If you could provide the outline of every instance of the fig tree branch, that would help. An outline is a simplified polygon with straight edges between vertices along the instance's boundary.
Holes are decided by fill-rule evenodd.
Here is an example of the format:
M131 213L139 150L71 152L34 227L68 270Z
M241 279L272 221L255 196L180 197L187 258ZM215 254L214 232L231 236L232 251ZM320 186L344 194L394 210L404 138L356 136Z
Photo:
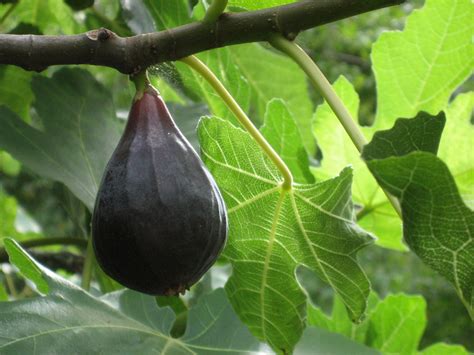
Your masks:
M377 9L402 3L405 0L305 0L282 6L254 11L234 13L223 13L215 22L199 21L164 31L127 37L121 37L106 29L99 29L82 34L62 36L0 34L0 64L16 65L28 70L40 71L52 65L87 64L112 67L125 74L135 73L151 65L179 59L206 50L242 43L266 41L275 33L279 33L288 38L293 38L301 31Z

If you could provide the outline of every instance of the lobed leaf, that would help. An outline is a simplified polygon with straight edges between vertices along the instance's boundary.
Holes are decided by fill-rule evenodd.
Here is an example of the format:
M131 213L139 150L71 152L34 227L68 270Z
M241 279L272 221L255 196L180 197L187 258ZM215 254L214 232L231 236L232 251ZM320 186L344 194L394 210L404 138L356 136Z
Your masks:
M16 115L5 107L0 107L0 147L6 150L25 165L40 175L62 182L91 210L104 168L119 138L119 133L115 120L116 116L110 92L100 84L86 71L78 69L61 69L50 78L39 76L34 77L32 85L36 99L34 105L43 125L41 130L25 123Z
M435 114L445 108L452 93L459 85L471 75L474 59L471 40L474 24L472 20L472 4L470 0L427 0L423 9L415 10L408 18L405 28L402 32L396 31L383 33L373 46L372 53L372 62L377 84L377 119L382 119L390 122L399 117L413 117L420 111L425 111L431 114Z
M0 303L0 354L50 353L52 343L56 353L70 353L71 349L78 353L125 354L142 354L149 353L151 349L159 353L191 353L195 354L226 353L234 354L255 353L261 346L233 313L222 288L202 298L198 304L190 310L188 323L185 335L180 338L173 338L169 333L175 317L170 308L158 308L154 297L141 294L131 291L120 291L100 298L95 297L38 264L15 242L9 240L9 252L15 255L14 262L21 268L25 262L35 266L43 280L47 283L50 291L47 296Z
M445 163L434 155L439 139L439 134L434 135L430 125L420 124L427 121L432 122L444 118L443 113L433 119L421 112L416 119L408 120L399 120L391 130L378 132L370 144L364 148L363 156L367 161L368 166L381 185L400 200L402 210L404 238L411 250L417 254L423 262L442 275L454 285L459 295L472 317L474 316L474 213L462 200L453 177ZM425 140L429 141L433 149L429 152L419 150ZM421 132L419 128L425 126L425 131Z
M353 213L350 191L352 174L350 169L344 169L337 178L314 184L295 185L290 192L281 188L282 179L277 169L247 133L218 118L203 118L198 128L202 157L215 178L224 197L228 209L230 232L224 255L233 265L233 273L226 285L227 294L235 310L255 335L280 351L290 352L300 337L305 325L306 296L295 278L295 268L302 264L313 270L324 281L330 284L341 297L354 321L360 320L364 312L369 291L369 282L356 260L356 252L373 241L370 235L358 228L352 219Z

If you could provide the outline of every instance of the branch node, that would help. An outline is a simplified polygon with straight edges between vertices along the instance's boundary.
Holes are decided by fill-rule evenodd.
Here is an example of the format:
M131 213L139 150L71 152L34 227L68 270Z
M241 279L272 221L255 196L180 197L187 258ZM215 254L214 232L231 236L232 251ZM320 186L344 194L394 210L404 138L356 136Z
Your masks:
M87 37L92 40L94 41L98 41L103 42L116 35L115 33L105 28L99 28L101 29L92 30L86 33Z

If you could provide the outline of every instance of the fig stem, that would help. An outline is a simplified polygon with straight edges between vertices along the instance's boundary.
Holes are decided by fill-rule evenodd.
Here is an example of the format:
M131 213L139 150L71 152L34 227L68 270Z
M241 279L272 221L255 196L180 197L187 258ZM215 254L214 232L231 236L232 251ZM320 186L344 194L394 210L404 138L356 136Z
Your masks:
M204 22L213 23L217 21L219 17L224 11L227 5L228 1L229 0L213 0L207 11L203 20Z
M296 62L307 75L313 85L326 101L329 105L351 139L358 151L361 152L363 148L368 142L356 123L352 116L327 79L317 65L302 48L295 43L287 39L280 35L275 35L270 38L269 43L275 48L284 53ZM397 199L386 191L382 189L400 218L402 217L401 207Z
M82 278L81 282L81 286L84 290L89 291L92 278L93 265L95 260L93 246L92 241L92 237L89 237L84 264Z
M134 99L134 101L136 101L140 99L143 95L144 91L149 84L150 83L148 78L147 71L148 70L143 70L135 74L130 75L130 80L135 84L136 92Z
M263 136L260 132L253 124L246 114L233 97L209 68L195 56L191 56L179 59L197 72L210 84L243 126L261 148L275 165L282 175L284 180L282 184L282 188L287 191L291 190L293 182L292 174L287 166L281 158Z

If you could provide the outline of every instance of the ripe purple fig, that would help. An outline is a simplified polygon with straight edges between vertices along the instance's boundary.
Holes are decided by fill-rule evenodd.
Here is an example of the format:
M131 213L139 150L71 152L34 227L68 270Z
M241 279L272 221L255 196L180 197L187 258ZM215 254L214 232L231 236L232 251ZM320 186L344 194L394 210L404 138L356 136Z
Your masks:
M144 293L156 295L174 295L182 293L201 278L217 259L225 244L227 236L227 217L223 199L213 178L190 144L176 126L161 96L151 85L147 84L140 97L136 97L130 112L125 130L107 166L99 189L92 220L92 233L94 250L99 264L108 275L127 287Z

